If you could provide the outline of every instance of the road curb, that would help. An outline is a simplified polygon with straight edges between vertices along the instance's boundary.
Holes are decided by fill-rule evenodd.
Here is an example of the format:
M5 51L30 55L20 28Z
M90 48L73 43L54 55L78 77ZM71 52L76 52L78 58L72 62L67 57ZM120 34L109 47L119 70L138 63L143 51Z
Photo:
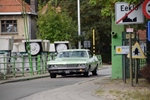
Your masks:
M37 75L24 77L16 78L9 79L0 81L0 84L2 84L14 82L24 81L31 80L39 78L42 78L49 77L49 73L42 75ZM105 69L109 67L111 67L111 65L102 65L104 66L97 68L100 70Z
M0 84L3 84L13 82L17 82L22 81L31 80L39 78L49 77L49 75L43 75L39 76L36 76L24 77L12 79L0 81Z

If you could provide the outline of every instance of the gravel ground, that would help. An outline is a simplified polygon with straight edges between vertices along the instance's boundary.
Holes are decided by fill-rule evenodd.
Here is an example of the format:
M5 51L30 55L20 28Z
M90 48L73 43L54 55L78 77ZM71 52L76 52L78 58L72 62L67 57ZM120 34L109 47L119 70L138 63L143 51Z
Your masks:
M129 78L125 84L122 80L114 80L106 78L107 79L102 79L104 80L96 83L94 84L99 84L100 86L100 88L95 91L96 96L102 97L105 100L150 100L150 83L149 83L144 79L139 79L138 85L134 83L134 87L133 85L132 87L129 80Z

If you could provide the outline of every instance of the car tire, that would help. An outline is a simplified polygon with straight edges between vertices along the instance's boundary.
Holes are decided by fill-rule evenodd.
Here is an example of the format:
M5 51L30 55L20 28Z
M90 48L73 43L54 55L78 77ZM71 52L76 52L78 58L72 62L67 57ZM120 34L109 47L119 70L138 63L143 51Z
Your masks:
M97 72L98 67L97 66L94 70L93 72L92 70L92 75L98 75Z
M56 78L56 74L54 73L50 73L50 77L52 78Z
M89 77L90 75L89 71L83 73L85 77Z
M67 75L65 74L61 74L61 76L65 77Z

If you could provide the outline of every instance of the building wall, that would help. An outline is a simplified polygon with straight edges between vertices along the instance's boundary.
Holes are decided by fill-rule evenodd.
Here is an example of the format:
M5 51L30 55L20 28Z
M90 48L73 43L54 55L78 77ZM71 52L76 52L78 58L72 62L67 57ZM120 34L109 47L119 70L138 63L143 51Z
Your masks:
M37 12L38 10L38 0L25 0L25 2L29 4L31 7L33 11L33 12Z
M19 40L26 39L26 36L29 36L29 40L30 39L34 37L35 39L35 35L36 31L35 33L36 29L33 27L36 27L35 21L36 20L32 18L31 20L31 15L27 15L27 22L26 20L27 24L27 27L24 27L25 25L24 24L24 20L22 16L23 15L10 15L8 16L0 16L0 21L3 20L17 20L17 32L16 33L12 33L6 34L8 33L2 33L1 28L1 22L0 25L0 36L3 36L1 35L6 36L14 36L14 40L15 39ZM25 35L25 28L27 29L27 33L26 34L28 35ZM32 32L32 36L31 34Z
M36 39L37 38L36 35L37 30L36 23L37 25L36 21L36 17L35 19L36 16L30 16L31 22L31 31L32 35L31 33L31 39Z

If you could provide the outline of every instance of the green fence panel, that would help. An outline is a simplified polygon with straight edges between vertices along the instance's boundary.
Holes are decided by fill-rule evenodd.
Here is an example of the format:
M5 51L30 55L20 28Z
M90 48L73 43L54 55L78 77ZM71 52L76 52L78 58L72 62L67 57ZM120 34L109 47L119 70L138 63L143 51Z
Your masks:
M13 78L21 77L25 77L29 75L32 76L30 75L35 75L32 73L39 74L43 74L47 72L48 72L47 69L48 54L46 53L42 54L37 56L35 56L31 58L31 55L30 57L27 55L13 55L9 57L6 55L5 55L1 57L0 56L1 61L0 63L2 67L0 67L0 71L2 72L1 75L2 79L1 77L2 81L4 79L8 79L7 77L11 78L15 77ZM34 67L33 65L34 63Z
M42 69L44 70L41 72L45 73L46 71L46 66L47 58L47 54L45 53L42 58L43 64L42 68L43 67Z
M146 59L140 59L140 69L146 65Z
M13 61L13 68L12 66L13 70L13 77L16 77L16 72L15 68L16 70L15 61L16 57L14 56L12 57Z
M22 76L24 76L24 65L25 65L24 61L24 59L25 61L24 56L22 56Z
M34 75L33 66L32 61L32 57L30 53L28 56L29 60L30 70L30 74L31 76Z
M38 62L37 60L38 64L38 74L41 74L41 56L39 55L37 56Z
M5 54L3 60L4 58L4 67L3 71L4 69L4 73L3 76L4 74L4 79L6 79L6 59Z

